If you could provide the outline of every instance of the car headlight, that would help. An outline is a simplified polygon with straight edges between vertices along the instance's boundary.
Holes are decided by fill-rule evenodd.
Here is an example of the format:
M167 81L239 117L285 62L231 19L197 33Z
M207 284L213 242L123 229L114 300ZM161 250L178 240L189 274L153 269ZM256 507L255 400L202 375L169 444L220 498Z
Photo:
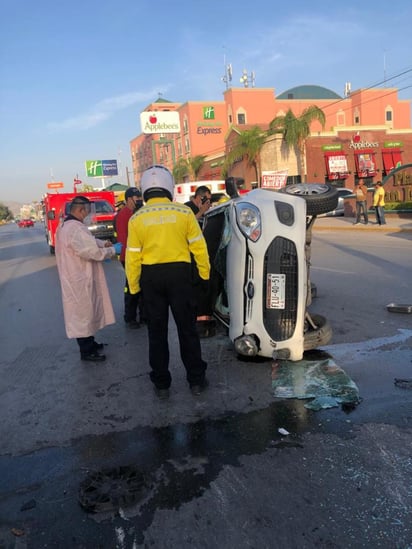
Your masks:
M242 233L248 238L254 242L258 240L261 234L261 218L259 209L255 206L249 203L245 202L241 202L236 204L235 208L236 216L237 223Z

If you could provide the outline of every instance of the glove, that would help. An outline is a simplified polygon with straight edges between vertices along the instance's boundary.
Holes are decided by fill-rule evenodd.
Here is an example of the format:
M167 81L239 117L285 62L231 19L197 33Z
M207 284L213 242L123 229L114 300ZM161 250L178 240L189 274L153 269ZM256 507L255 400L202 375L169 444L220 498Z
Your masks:
M116 242L113 246L117 255L120 255L122 248L122 243L120 242Z

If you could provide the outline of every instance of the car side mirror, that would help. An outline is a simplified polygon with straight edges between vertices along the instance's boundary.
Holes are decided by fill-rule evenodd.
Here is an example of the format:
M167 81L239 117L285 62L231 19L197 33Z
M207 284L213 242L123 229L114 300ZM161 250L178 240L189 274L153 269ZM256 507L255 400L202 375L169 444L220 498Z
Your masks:
M231 199L239 197L238 189L235 178L233 177L229 177L225 179L225 185L226 193Z

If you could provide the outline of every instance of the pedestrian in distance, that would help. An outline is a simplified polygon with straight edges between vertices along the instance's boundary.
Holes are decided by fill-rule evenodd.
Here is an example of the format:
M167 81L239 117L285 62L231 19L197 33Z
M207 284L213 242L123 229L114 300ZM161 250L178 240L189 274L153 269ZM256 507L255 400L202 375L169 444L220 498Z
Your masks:
M200 185L202 186L197 187L194 196L190 200L185 203L193 212L201 227L203 226L203 219L204 213L210 209L211 205L211 193L209 188L205 185Z
M170 170L160 165L156 165L149 168L142 173L140 185L145 205L133 215L129 222L128 240L126 254L126 273L131 294L136 294L142 291L148 325L150 376L157 396L162 399L168 398L172 378L169 369L170 355L168 341L169 307L177 327L181 359L186 370L186 378L193 395L198 396L207 386L206 372L207 364L202 358L200 340L196 330L196 303L193 288L191 266L191 253L194 258L200 276L207 292L210 267L206 243L199 225L191 209L184 205L173 201L174 191L174 180Z
M122 244L122 250L119 257L121 263L125 268L125 255L127 243L128 231L128 224L130 219L135 212L142 207L143 203L142 196L140 190L135 187L129 187L125 193L125 206L119 210L115 218L116 240ZM124 320L128 328L133 329L139 328L141 323L145 322L145 315L143 311L143 305L141 293L137 294L131 294L126 276L124 290ZM137 319L137 313L139 309L139 322Z
M375 209L376 220L377 224L382 225L386 224L384 208L385 204L385 192L381 181L377 181L375 185L375 190L373 198L373 205Z
M81 360L99 362L104 361L106 356L98 352L104 348L104 343L97 343L94 338L96 332L106 326L115 322L115 318L103 268L102 262L116 256L121 250L120 242L114 245L110 242L97 239L92 235L84 222L91 210L91 204L87 197L79 195L72 200L69 213L56 233L56 242L55 251L57 267L61 285L63 307L65 327L68 338L76 338L80 350Z
M364 184L363 180L361 178L356 185L355 193L356 199L356 215L355 224L360 224L361 216L363 215L365 225L368 224L367 198L367 188Z

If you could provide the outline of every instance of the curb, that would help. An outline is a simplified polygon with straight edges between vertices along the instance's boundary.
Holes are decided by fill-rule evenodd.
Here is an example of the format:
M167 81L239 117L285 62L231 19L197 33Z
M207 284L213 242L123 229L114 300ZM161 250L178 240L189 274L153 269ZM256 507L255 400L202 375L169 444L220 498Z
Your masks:
M355 226L338 226L336 225L320 226L315 223L313 227L313 231L369 231L388 232L392 232L412 233L412 227L408 228L385 226Z

